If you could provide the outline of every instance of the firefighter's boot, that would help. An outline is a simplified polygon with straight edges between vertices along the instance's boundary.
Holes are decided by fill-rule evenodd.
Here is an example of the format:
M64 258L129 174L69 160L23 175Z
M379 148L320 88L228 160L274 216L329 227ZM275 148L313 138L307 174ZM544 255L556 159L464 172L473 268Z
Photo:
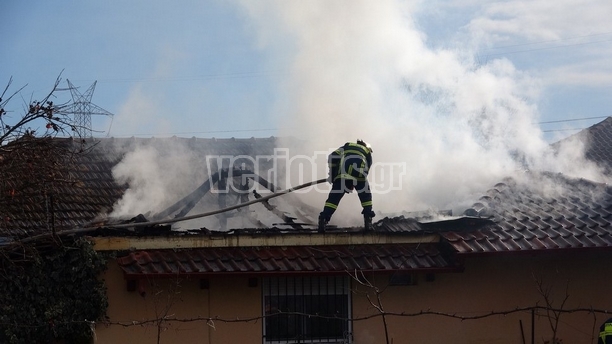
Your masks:
M327 217L322 213L319 215L318 222L318 232L320 233L324 233L326 229L326 224L327 226L328 221Z
M364 220L364 229L365 231L369 231L373 229L372 226L372 219L375 215L375 213L370 209L364 209L362 212Z
M369 231L372 230L372 217L368 216L369 215L364 215L364 229L365 231Z

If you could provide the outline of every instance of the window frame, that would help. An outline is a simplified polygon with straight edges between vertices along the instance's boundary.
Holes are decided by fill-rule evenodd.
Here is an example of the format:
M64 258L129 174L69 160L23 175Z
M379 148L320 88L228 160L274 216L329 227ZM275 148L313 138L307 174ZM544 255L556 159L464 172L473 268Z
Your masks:
M264 317L262 324L262 344L306 343L337 344L352 343L352 303L351 282L348 276L326 275L309 276L305 275L296 275L294 276L271 276L262 278L262 313ZM290 324L293 320L295 335L299 338L282 338L282 333L272 334L268 333L268 325L273 326L270 322L274 315L270 311L271 307L282 299L286 302L292 299L292 305L285 306L294 309L287 312L305 312L308 297L318 297L321 305L329 304L330 297L334 303L341 303L340 315L347 319L335 324L331 323L327 329L334 332L334 327L339 325L342 329L342 334L324 336L308 333L313 324L314 320L306 315L287 314L284 320ZM272 298L278 298L275 303ZM283 319L278 320L282 325ZM281 311L279 316L283 316Z

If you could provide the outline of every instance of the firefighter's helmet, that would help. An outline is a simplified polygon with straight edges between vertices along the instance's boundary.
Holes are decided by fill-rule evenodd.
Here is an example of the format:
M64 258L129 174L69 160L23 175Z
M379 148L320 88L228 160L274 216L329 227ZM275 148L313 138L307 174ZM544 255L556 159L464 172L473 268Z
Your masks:
M370 153L374 152L373 151L372 148L369 144L364 141L360 139L358 139L357 142L357 144L364 146L369 152Z

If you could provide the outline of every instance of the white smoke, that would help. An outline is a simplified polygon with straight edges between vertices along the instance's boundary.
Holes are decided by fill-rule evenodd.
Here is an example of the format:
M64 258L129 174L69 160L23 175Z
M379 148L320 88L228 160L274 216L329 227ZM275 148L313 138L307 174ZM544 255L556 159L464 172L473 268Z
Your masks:
M362 138L374 147L374 162L384 169L389 164L405 166L403 172L384 175L385 183L400 186L399 190L377 190L374 195L374 211L385 213L434 209L452 209L457 215L474 202L490 187L504 178L528 169L562 172L572 176L601 180L601 173L583 158L584 142L571 142L562 146L558 154L554 154L537 125L540 116L537 107L545 81L552 77L531 74L518 68L508 59L498 58L479 61L476 52L481 46L503 40L503 35L525 28L524 36L540 38L558 37L558 25L547 24L544 31L521 18L509 22L491 19L509 8L501 5L487 7L461 33L465 41L433 45L415 18L430 2L389 0L375 1L360 0L252 1L237 1L246 12L251 30L257 33L258 47L268 52L270 69L287 71L278 82L274 109L281 137L296 137L304 141L298 146L290 146L292 154L318 158L313 172L307 167L302 174L290 169L288 186L325 177L327 173L325 154L347 142ZM119 181L130 183L130 189L116 209L116 215L132 215L158 208L174 191L177 199L196 187L180 185L184 180L202 180L191 176L189 172L171 172L181 166L189 166L190 155L165 156L145 147L128 155L114 171ZM341 225L358 224L360 207L355 194L344 198L332 222ZM323 208L327 186L297 196L318 208ZM379 181L384 177L379 174L370 177ZM454 6L445 2L432 5ZM527 16L519 10L515 16Z
M595 177L600 174L585 163L580 146L565 145L558 156L554 156L537 125L539 114L536 104L542 87L540 80L518 69L507 59L493 59L482 65L474 59L475 51L469 47L432 49L427 46L427 35L416 26L414 18L420 5L425 6L427 2L365 1L241 1L258 33L260 47L281 53L273 63L288 68L287 78L279 86L278 117L282 127L291 128L279 136L296 136L308 139L308 146L300 154L332 149L361 137L373 146L375 162L405 164L406 175L400 176L401 190L374 196L375 209L384 212L411 210L456 208L467 205L502 178L524 169L543 170ZM488 26L475 21L471 26L476 40ZM349 208L354 215L359 209L343 200L341 208ZM312 196L322 207L324 195ZM318 173L325 175L324 160ZM353 194L345 198L357 199Z
M127 184L128 188L121 199L113 206L113 211L109 216L113 218L130 218L139 214L149 214L159 212L171 204L186 196L206 180L205 176L207 172L203 165L203 159L185 145L185 140L161 139L142 140L120 139L118 144L113 147L113 152L125 154L122 159L113 169L113 176L119 184Z

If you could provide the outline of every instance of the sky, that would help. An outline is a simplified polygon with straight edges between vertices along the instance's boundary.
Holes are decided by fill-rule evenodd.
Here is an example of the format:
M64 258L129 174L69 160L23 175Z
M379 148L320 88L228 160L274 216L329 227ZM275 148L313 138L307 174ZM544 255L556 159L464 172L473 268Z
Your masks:
M278 2L272 1L103 1L24 1L6 0L0 6L0 26L4 53L0 55L0 81L7 82L12 76L14 88L27 85L22 94L25 99L43 98L58 76L69 80L83 92L97 80L92 102L115 115L111 120L103 116L93 117L95 136L148 136L265 137L300 131L289 124L278 122L279 118L290 116L282 106L286 82L295 73L296 37L302 29L280 22L278 16L289 15L290 10L279 7L292 7L297 11L306 6L297 1ZM384 7L391 6L402 12L401 17L430 53L445 51L461 54L473 68L501 61L510 63L517 73L533 78L537 88L530 101L537 109L533 119L550 142L598 122L611 113L612 67L609 58L612 47L612 3L606 0L520 1L437 1L383 1L378 12L372 11L371 22L344 24L340 18L334 31L338 40L360 40L349 32L342 32L343 25L363 28L386 25ZM332 0L323 5L325 14L333 18L346 15L354 5L349 1ZM375 57L381 51L373 51L371 64L390 62ZM317 27L317 21L314 17L302 27ZM400 38L389 32L388 41ZM67 91L57 97L70 99ZM350 53L342 56L350 60Z
M93 117L94 136L105 137L296 137L306 142L295 151L306 155L337 148L342 143L360 138L370 142L383 171L371 178L398 180L401 187L389 196L383 189L374 196L376 206L389 211L452 207L481 193L510 172L526 168L552 171L598 180L600 172L583 160L583 143L567 144L557 156L550 153L549 144L603 120L610 115L612 83L612 3L608 0L516 0L500 1L454 0L404 1L398 0L228 1L7 1L0 4L0 29L4 51L0 56L0 81L12 78L15 87L27 84L21 102L45 96L58 76L85 90L97 81L92 103L115 115ZM167 165L145 151L130 155L134 161L123 161L121 180L135 180L147 162L153 168ZM405 166L403 172L389 177L383 169L393 164ZM323 204L325 192L317 193L314 204ZM316 175L325 174L325 162L317 165ZM57 97L69 99L69 92L60 91ZM136 202L151 196L144 192Z

